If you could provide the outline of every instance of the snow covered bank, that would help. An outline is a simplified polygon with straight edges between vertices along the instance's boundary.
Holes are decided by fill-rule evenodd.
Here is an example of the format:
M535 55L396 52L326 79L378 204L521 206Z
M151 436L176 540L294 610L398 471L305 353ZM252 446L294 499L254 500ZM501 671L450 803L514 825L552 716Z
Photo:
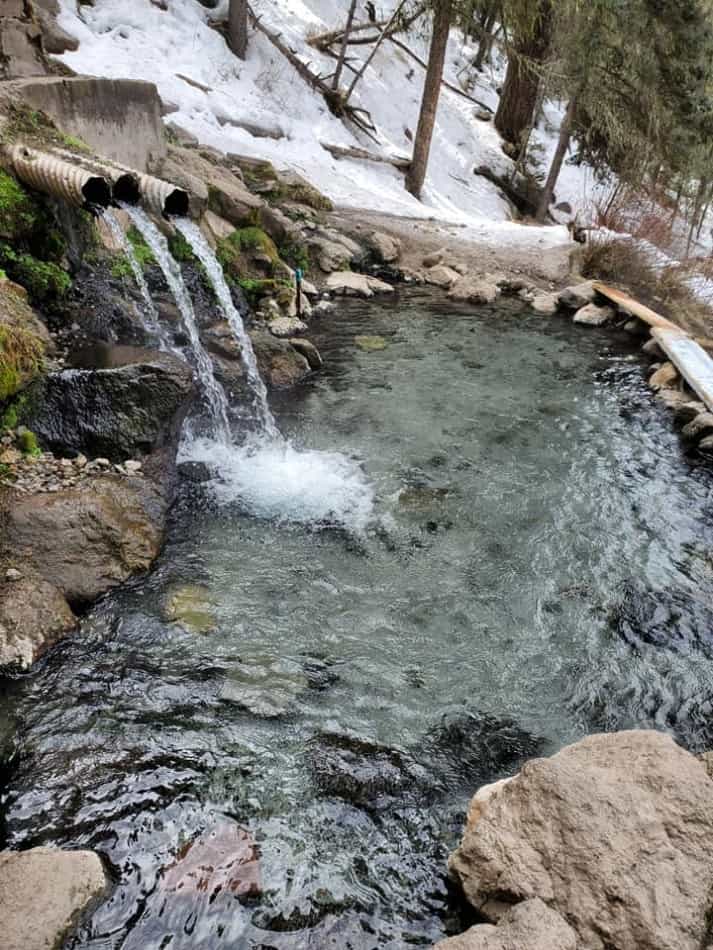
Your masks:
M320 143L367 146L394 155L410 155L425 72L418 62L393 44L385 43L357 87L353 102L370 112L379 131L379 145L358 140L347 127L330 113L321 97L302 80L262 34L251 30L247 62L237 60L211 22L223 15L226 1L210 12L196 0L172 0L165 12L146 0L96 0L95 6L77 8L75 0L62 0L61 25L80 40L79 49L60 58L75 71L94 75L143 79L156 82L163 100L176 106L169 119L197 136L201 142L223 150L271 160L276 166L297 169L338 205L465 225L462 238L502 243L560 245L569 241L565 227L525 228L511 221L509 205L493 185L472 172L481 163L503 173L511 164L501 150L499 137L492 124L476 118L476 104L443 88L423 203L405 192L402 174L390 166L350 160L336 160ZM254 10L319 72L326 75L334 70L334 60L307 45L309 36L344 24L349 0L255 0ZM452 31L446 66L447 80L458 86L460 72L476 53L456 31ZM231 119L283 130L285 137L279 140L255 136L231 124ZM495 108L498 99L492 85L482 80L472 94ZM427 55L428 37L413 31L405 41L422 59ZM369 46L350 49L354 64L368 54Z

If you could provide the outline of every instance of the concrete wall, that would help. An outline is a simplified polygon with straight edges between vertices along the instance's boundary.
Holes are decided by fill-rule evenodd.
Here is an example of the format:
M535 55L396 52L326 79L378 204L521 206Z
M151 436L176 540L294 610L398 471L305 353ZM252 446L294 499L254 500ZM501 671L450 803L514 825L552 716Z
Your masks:
M43 111L51 117L62 131L80 138L99 154L141 171L154 171L167 155L160 101L155 84L141 81L104 79L78 76L69 78L55 77L41 77L13 82L11 91L32 107Z

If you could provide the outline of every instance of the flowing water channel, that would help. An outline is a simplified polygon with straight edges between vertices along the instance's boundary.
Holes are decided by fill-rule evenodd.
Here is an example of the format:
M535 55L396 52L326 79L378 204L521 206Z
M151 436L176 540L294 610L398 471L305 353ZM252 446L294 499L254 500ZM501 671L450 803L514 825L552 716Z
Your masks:
M454 922L455 906L446 886L445 859L458 838L469 797L478 785L515 771L523 757L550 752L590 731L638 726L667 729L692 750L710 744L713 689L713 568L710 473L683 455L668 416L654 403L631 345L557 317L546 320L511 304L461 311L414 292L391 304L345 303L312 327L327 368L299 389L271 400L283 440L240 456L233 447L203 448L213 480L184 483L163 554L154 572L99 602L83 620L81 633L57 647L27 675L9 682L0 713L18 732L18 752L2 801L6 845L15 848L49 844L93 848L104 854L116 886L87 922L69 946L102 950L161 948L399 948L431 944ZM260 894L202 888L181 871L192 841L235 844L236 830L259 851Z

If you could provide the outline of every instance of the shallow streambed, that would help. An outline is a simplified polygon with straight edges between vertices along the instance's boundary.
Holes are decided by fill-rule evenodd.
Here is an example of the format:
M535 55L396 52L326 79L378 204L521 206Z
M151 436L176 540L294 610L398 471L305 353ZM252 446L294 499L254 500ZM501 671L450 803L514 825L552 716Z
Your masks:
M322 320L315 337L328 366L310 385L273 403L281 428L297 444L360 458L368 481L335 493L334 527L307 524L312 507L299 512L291 500L280 522L257 519L224 485L217 503L208 484L187 486L175 514L168 546L155 573L98 604L84 621L81 635L61 645L29 675L8 684L0 714L18 724L19 753L3 802L7 846L28 847L49 843L96 848L108 858L117 887L70 945L95 948L212 947L398 947L432 943L454 917L444 878L445 857L457 838L468 798L478 784L515 770L523 756L548 752L587 732L639 725L669 729L692 749L707 744L713 692L713 572L708 473L684 457L667 415L654 404L629 342L503 304L493 310L455 311L413 293L394 305L348 304ZM228 818L248 829L260 848L261 898L169 888L165 874L182 845ZM311 500L334 490L340 469L290 467ZM266 490L274 513L281 493L259 465L241 496L258 508ZM190 608L189 625L173 621Z

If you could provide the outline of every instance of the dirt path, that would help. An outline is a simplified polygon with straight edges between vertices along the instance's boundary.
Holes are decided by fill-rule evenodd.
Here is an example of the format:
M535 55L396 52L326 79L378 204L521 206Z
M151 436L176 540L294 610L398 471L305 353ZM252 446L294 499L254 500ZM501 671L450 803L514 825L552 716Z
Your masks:
M428 254L445 247L444 263L460 263L477 273L496 271L526 276L545 288L549 285L561 286L567 281L572 269L571 260L579 246L571 240L565 228L555 227L544 228L512 223L507 223L485 226L480 230L460 225L451 225L431 219L414 219L365 210L337 209L330 216L330 223L344 232L357 234L372 230L382 231L402 241L401 265L416 270L422 269L422 258Z

